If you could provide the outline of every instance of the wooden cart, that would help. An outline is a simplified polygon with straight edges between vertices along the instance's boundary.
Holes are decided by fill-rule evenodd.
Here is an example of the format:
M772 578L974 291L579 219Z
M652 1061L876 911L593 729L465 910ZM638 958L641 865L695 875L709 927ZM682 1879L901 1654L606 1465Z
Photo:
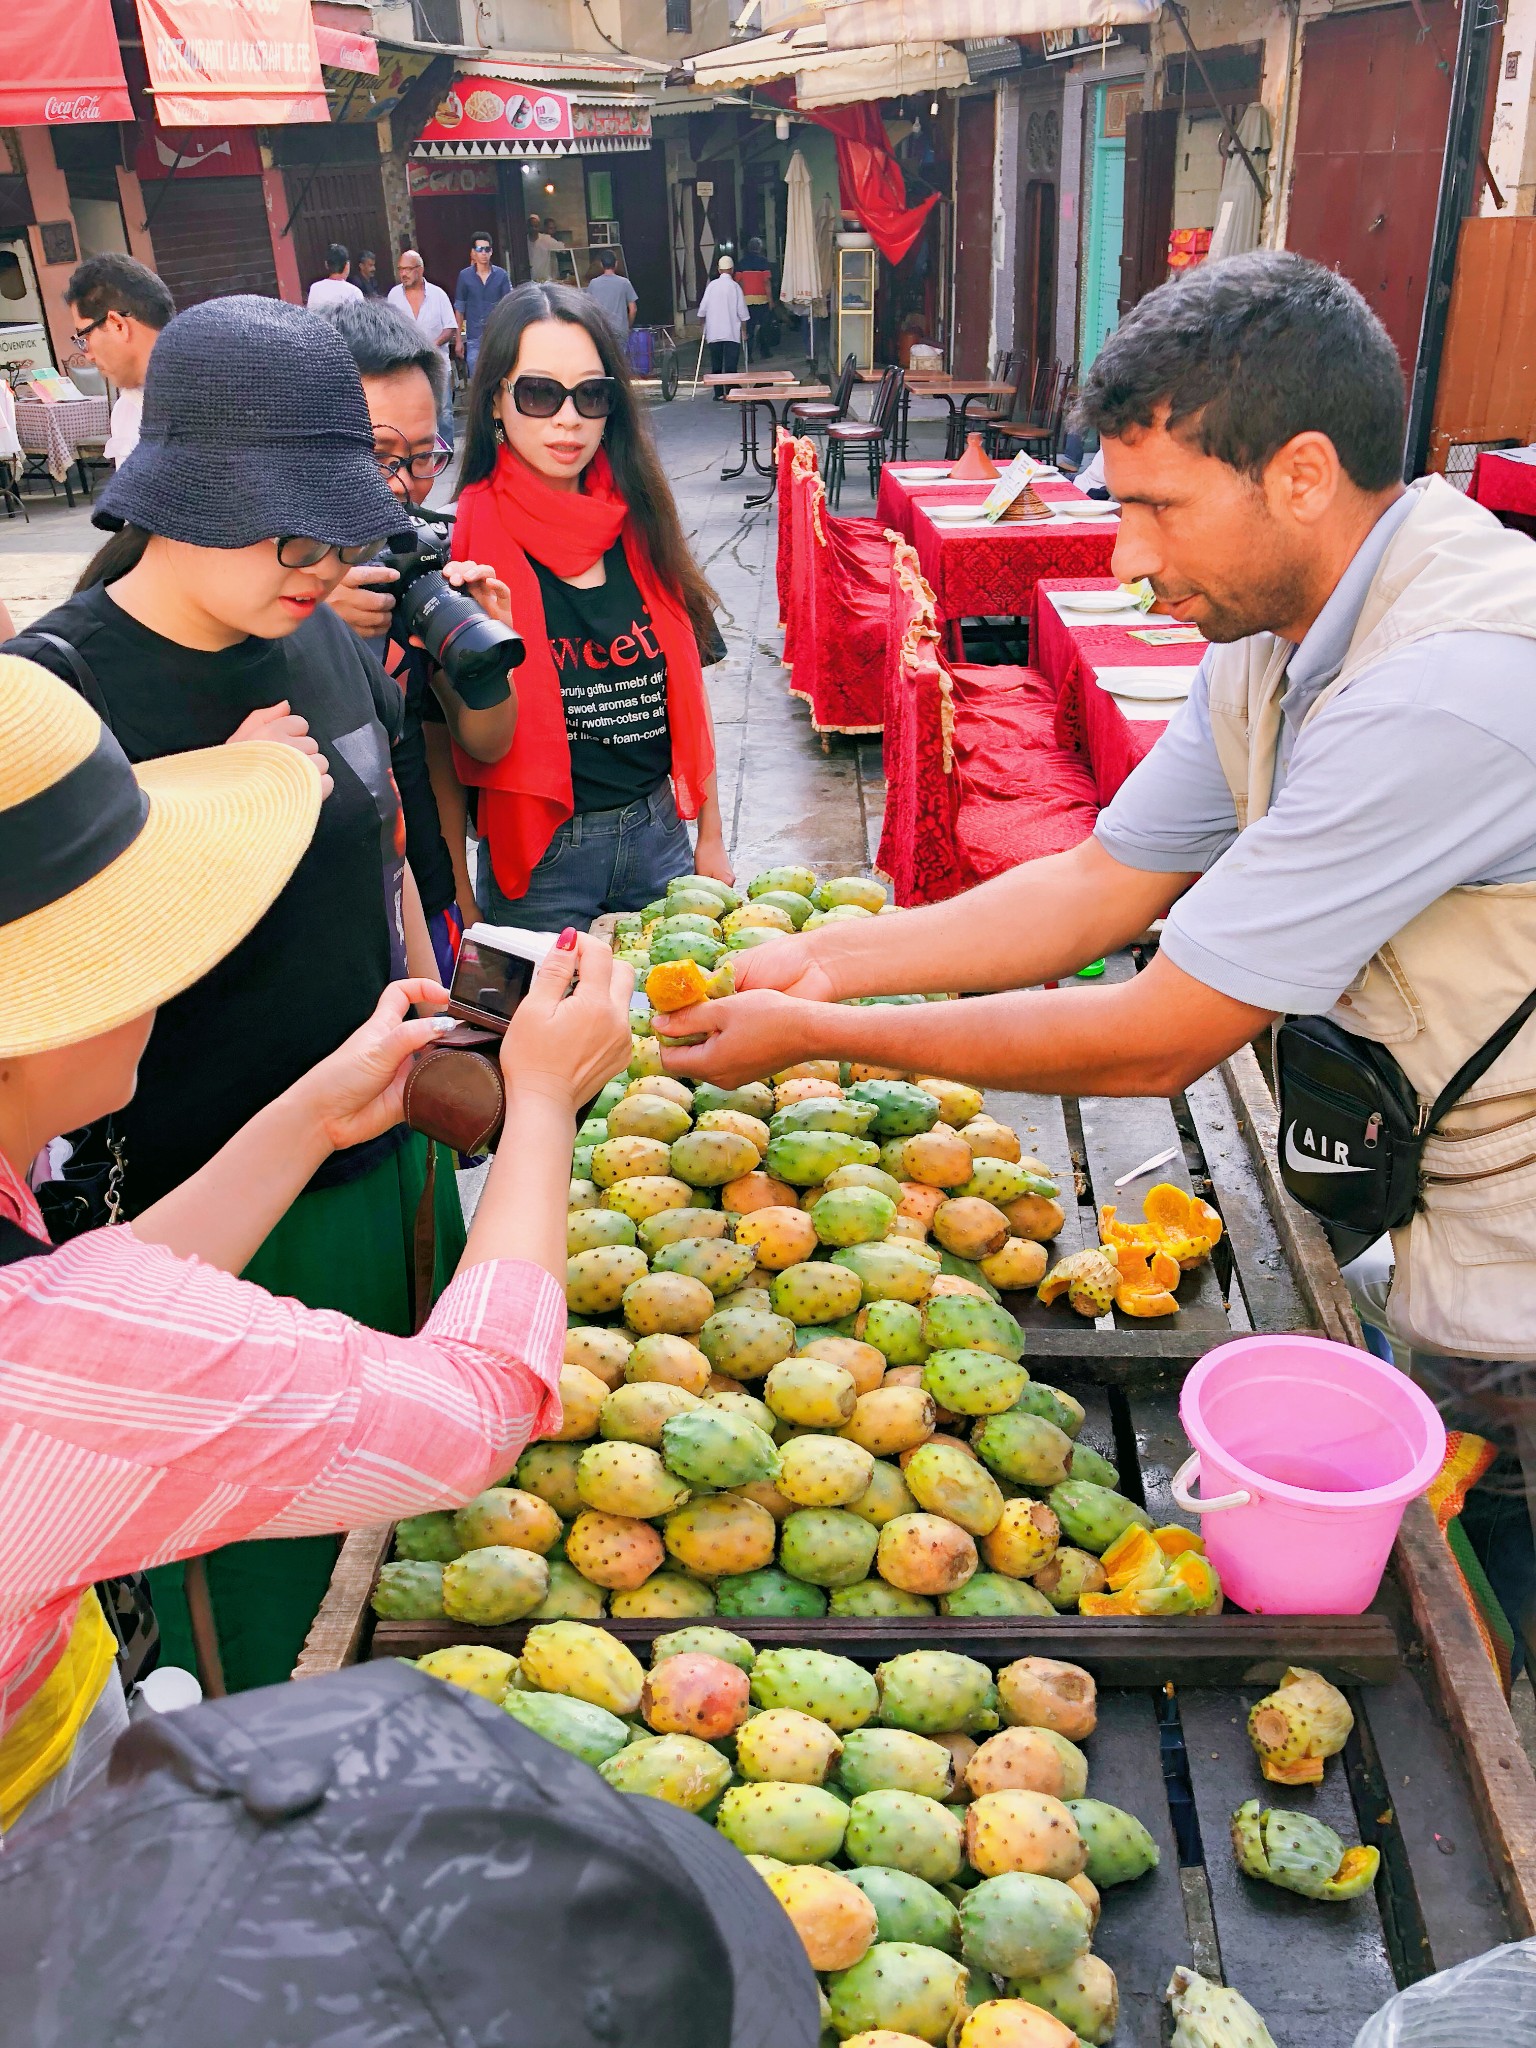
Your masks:
M1126 2009L1115 2042L1153 2048L1166 2037L1160 1993L1180 1960L1238 1985L1266 2016L1280 2048L1344 2048L1393 1988L1536 1929L1536 1785L1447 1548L1422 1501L1409 1508L1382 1592L1367 1615L919 1620L730 1623L759 1644L814 1643L870 1663L911 1648L945 1645L999 1664L1024 1653L1065 1657L1091 1668L1104 1691L1100 1728L1089 1745L1090 1791L1142 1816L1164 1855L1154 1876L1109 1895L1096 1947L1119 1973ZM1177 1519L1169 1482L1189 1451L1178 1421L1178 1385L1190 1364L1217 1343L1248 1330L1308 1331L1358 1345L1362 1338L1343 1282L1320 1228L1288 1200L1274 1169L1274 1107L1256 1059L1247 1049L1192 1086L1179 1101L992 1096L989 1106L1059 1173L1067 1215L1057 1253L1094 1241L1096 1204L1113 1200L1132 1216L1151 1181L1170 1178L1214 1201L1227 1227L1214 1264L1185 1279L1178 1315L1152 1324L1114 1315L1090 1325L1065 1308L1014 1297L1032 1374L1073 1391L1089 1411L1084 1435L1119 1465L1122 1486L1162 1522ZM1345 1906L1311 1903L1239 1876L1226 1834L1230 1813L1245 1797L1267 1796L1244 1731L1248 1707L1292 1662L1315 1666L1349 1688L1358 1723L1348 1748L1316 1792L1267 1787L1274 1803L1313 1809L1347 1838L1378 1844L1384 1860L1375 1893ZM308 1677L365 1657L415 1655L450 1641L485 1640L515 1651L527 1625L479 1632L454 1623L375 1623L368 1602L391 1532L372 1528L350 1536L295 1674ZM607 1623L639 1649L672 1623ZM1176 1156L1117 1193L1118 1178L1169 1148Z

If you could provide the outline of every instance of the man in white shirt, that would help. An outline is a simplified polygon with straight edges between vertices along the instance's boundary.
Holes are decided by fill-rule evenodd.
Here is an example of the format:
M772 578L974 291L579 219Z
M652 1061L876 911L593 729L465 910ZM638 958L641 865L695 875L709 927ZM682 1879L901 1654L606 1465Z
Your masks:
M554 223L541 221L540 216L530 216L528 223L530 273L532 282L543 283L558 281L555 256L566 246L551 232Z
M154 343L176 311L170 292L156 273L126 254L107 252L90 257L75 269L64 294L77 319L73 342L117 390L105 452L119 466L138 442L144 380Z
M398 263L399 282L389 291L386 302L404 315L437 351L443 364L442 398L439 407L439 431L451 447L453 440L453 383L450 350L460 338L456 312L444 289L425 279L423 259L417 251L409 249L402 251Z
M749 309L741 287L734 275L734 259L725 254L719 258L718 273L704 289L697 308L703 325L703 338L710 350L712 374L718 375L737 370L740 362L740 341L749 319ZM715 402L724 402L724 386L715 386L714 393Z
M310 286L306 303L308 311L316 311L325 307L361 299L364 295L358 286L349 281L350 261L349 252L343 244L332 243L326 251L327 275Z

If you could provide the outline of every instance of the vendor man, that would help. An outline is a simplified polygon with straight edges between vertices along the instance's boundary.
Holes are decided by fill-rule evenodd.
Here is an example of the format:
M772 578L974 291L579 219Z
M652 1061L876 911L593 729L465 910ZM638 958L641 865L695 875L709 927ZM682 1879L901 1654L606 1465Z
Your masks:
M706 1044L667 1053L670 1070L733 1083L811 1056L840 1057L1030 1091L1173 1095L1286 1012L1321 1016L1388 1049L1425 1105L1536 986L1536 549L1438 478L1403 487L1404 383L1392 342L1353 286L1294 253L1260 252L1214 263L1145 297L1101 349L1082 398L1083 425L1101 436L1109 490L1124 508L1113 568L1123 580L1146 576L1169 609L1212 641L1181 712L1075 850L1021 866L957 900L874 922L842 921L750 951L737 964L738 996L668 1018L673 1033L707 1033ZM1525 1026L1427 1144L1424 1207L1395 1237L1396 1271L1386 1319L1401 1344L1476 1361L1536 1360L1536 1021ZM1040 990L1161 919L1168 919L1158 954L1142 974L1119 984ZM848 996L933 989L1018 992L925 1007L833 1007ZM1476 1364L1451 1374L1465 1388L1490 1375Z

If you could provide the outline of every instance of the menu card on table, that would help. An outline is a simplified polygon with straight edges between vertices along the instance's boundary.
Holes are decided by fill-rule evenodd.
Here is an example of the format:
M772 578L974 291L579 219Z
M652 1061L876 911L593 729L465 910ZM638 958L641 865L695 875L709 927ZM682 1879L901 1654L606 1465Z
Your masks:
M1040 463L1026 453L1020 452L1001 473L980 508L977 517L995 522L1037 478L1045 473L1046 466Z

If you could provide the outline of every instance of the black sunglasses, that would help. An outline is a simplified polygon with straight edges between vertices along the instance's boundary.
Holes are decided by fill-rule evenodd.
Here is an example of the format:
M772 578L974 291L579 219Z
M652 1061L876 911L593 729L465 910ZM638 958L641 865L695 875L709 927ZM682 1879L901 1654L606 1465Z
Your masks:
M376 448L374 460L382 475L392 478L404 472L421 481L431 480L442 474L452 462L453 450L440 437L435 439L433 448L404 456L392 455Z
M606 375L585 379L573 387L567 387L552 377L531 374L504 381L517 411L524 416L547 419L558 415L568 397L580 417L591 419L607 418L613 410L615 391L614 380Z
M383 537L353 546L338 547L322 540L301 536L278 537L275 543L279 564L290 569L303 569L317 566L334 550L345 567L357 566L372 559L386 545Z

